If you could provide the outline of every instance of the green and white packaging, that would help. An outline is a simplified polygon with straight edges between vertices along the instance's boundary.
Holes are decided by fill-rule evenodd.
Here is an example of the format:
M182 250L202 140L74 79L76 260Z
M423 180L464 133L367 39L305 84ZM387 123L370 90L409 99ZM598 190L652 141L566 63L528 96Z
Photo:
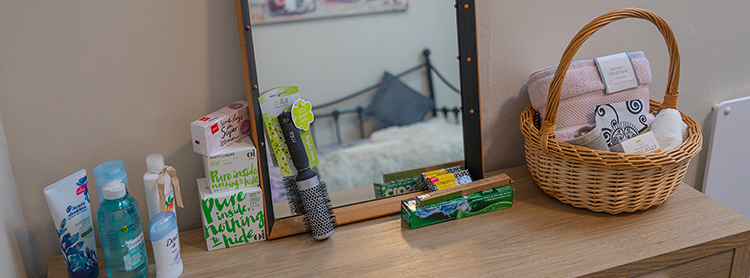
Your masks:
M212 194L209 189L205 179L198 179L199 194L201 201L201 214L203 222L204 234L208 251L227 248L234 246L265 240L265 215L263 209L262 191L259 187L254 187Z
M401 206L401 217L410 229L414 229L448 221L472 216L501 209L512 207L513 195L513 190L509 185L505 185L495 188L486 190L446 201L422 207L417 206L416 199L411 199L403 200Z
M252 141L249 137L245 137L210 156L203 156L204 169L206 177L211 193L236 190L249 187L256 187L260 185L259 180L256 149Z
M274 166L279 166L282 176L288 177L296 175L296 170L293 164L277 118L283 112L290 112L294 103L301 98L298 87L294 86L287 86L283 87L278 87L261 93L259 100L260 107L266 132L267 142L270 142ZM309 167L313 168L319 163L312 136L311 131L301 129L299 130L309 161Z
M417 183L418 177L411 177L408 178L392 181L380 183L374 183L374 191L376 198L380 198L398 195L404 194L410 192L417 191L425 188L418 188Z

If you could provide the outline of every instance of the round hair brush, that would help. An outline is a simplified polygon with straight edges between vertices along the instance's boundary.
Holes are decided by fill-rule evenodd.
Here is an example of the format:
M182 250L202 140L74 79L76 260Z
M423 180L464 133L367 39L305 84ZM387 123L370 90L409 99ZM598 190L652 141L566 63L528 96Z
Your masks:
M299 131L292 121L291 113L285 112L277 117L293 163L297 171L296 181L296 191L297 199L301 206L295 209L304 211L305 221L309 231L316 240L324 240L331 236L334 232L334 227L332 214L330 208L330 202L327 197L327 192L324 186L320 182L316 173L309 168L309 161ZM292 190L295 186L289 186Z

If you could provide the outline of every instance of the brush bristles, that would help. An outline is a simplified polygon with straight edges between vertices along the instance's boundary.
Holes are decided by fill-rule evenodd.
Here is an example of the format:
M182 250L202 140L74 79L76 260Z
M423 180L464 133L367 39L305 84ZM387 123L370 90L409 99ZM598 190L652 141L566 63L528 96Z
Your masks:
M283 180L284 185L290 209L290 212L294 215L305 215L304 210L301 199L299 197L296 180L292 177L284 177Z
M301 199L298 192L297 183L295 179L290 177L285 177L283 180L290 209L293 215L299 215L303 216L303 222L308 232L311 232L310 225ZM326 183L321 180L319 189L324 198L326 207L328 208L330 219L334 226L337 226L337 224L329 194L327 188Z

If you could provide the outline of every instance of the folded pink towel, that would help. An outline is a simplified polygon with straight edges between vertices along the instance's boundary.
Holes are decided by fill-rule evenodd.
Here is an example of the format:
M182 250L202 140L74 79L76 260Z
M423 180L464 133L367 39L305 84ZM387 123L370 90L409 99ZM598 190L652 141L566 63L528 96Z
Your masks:
M587 60L574 61L569 68L563 84L556 125L557 139L563 141L570 139L576 130L584 126L596 124L594 115L595 107L599 105L637 99L642 99L648 112L649 94L647 86L652 80L649 62L641 51L629 53L641 85L635 88L621 91L613 94L605 95L604 88L598 69L593 59ZM540 118L544 117L546 108L548 91L556 70L558 66L552 66L535 71L531 74L527 83L529 96L533 108L540 113Z

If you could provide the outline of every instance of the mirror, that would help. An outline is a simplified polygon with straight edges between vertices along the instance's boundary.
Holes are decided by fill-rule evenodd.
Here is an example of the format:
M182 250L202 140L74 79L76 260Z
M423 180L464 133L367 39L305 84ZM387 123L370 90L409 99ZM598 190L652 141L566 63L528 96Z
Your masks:
M286 199L282 174L278 167L274 166L273 151L268 148L258 98L271 87L296 85L302 97L312 104L315 120L311 129L320 163L313 169L326 184L338 225L398 212L400 200L424 193L410 192L394 197L377 197L373 184L384 180L382 175L407 169L464 164L475 179L481 178L481 136L479 130L478 88L468 90L469 84L460 81L462 94L458 93L459 69L463 75L465 63L476 68L476 61L453 60L459 48L456 11L461 23L461 9L451 7L452 2L442 1L411 0L406 10L393 4L407 1L361 1L305 0L286 7L273 6L278 15L273 15L268 7L278 1L268 0L237 0L238 24L242 43L249 102L252 102L251 117L255 116L252 136L258 147L269 239L304 232L301 217L292 214ZM345 9L348 17L302 21L294 21L311 11L333 13L339 5L357 5L357 3L376 5L384 3L377 11L392 8L398 11L353 17L351 9ZM296 22L268 24L282 19Z

